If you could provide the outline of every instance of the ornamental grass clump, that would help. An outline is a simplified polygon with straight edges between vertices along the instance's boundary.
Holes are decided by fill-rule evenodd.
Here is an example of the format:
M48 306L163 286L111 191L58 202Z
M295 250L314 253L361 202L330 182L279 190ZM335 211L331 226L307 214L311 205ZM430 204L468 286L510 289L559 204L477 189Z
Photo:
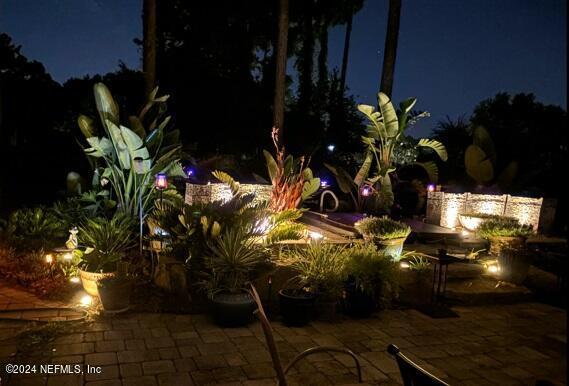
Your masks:
M348 282L355 291L359 291L370 296L377 303L382 306L390 304L391 300L397 296L398 289L397 274L397 264L389 254L383 253L373 244L365 243L367 244L359 244L351 248L345 249L344 254L346 269L348 276Z
M521 225L517 219L506 217L500 217L498 218L492 219L481 224L477 230L479 236L485 239L489 239L499 237L515 237L526 238L532 234L533 234L533 229L531 225Z
M406 224L392 219L386 216L381 217L368 217L361 220L354 225L357 231L363 235L369 237L377 238L383 240L406 238L411 232L411 228Z
M302 248L294 248L284 253L279 260L280 264L291 268L297 273L294 278L300 287L327 299L336 299L341 295L343 288L343 284L346 277L344 247L340 247L336 245L317 242L313 242Z

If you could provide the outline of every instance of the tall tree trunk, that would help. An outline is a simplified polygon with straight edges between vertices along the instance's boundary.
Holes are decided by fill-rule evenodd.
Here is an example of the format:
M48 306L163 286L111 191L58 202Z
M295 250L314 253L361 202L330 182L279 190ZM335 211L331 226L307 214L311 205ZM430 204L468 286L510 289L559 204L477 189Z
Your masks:
M385 48L381 81L380 91L391 97L393 85L395 68L396 54L398 42L399 26L400 22L401 0L389 0L389 9L387 31L385 44Z
M342 96L345 88L346 81L349 52L350 41L352 28L353 14L350 14L349 18L346 25L346 28L343 53L340 80L340 88L339 92Z
M156 38L157 34L156 17L156 0L144 0L143 7L143 68L145 87L145 95L148 96L156 86Z
M321 29L319 38L320 46L320 50L318 56L318 87L321 92L325 91L328 80L328 70L327 66L328 48L328 23L326 20L322 20Z
M288 31L289 27L289 0L280 0L279 3L278 26L278 39L276 55L276 66L275 87L273 109L273 126L280 129L281 137L282 138L284 134L284 127L283 129L284 119L285 89L287 57Z
M313 0L304 0L305 9L304 10L304 36L301 52L297 62L298 63L299 79L299 107L302 112L307 113L310 111L310 106L312 98L313 86L313 81L312 77L313 69L314 41L313 18Z

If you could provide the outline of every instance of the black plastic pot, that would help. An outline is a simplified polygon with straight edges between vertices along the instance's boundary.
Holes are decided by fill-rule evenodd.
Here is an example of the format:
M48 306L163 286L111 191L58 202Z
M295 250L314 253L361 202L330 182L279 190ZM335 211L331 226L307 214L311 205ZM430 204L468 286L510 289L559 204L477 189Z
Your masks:
M288 326L304 326L311 322L314 313L316 296L312 293L300 290L288 289L279 290L279 305L283 323Z
M217 324L224 327L238 327L247 325L253 320L253 313L256 308L255 300L247 293L222 293L214 294L211 300L211 305L212 315L215 322Z
M110 313L119 313L128 310L130 305L130 297L132 290L132 281L126 281L124 282L120 282L105 286L98 286L98 292L104 311Z
M345 305L345 310L348 315L357 318L366 318L370 316L375 309L375 298L372 294L353 288L349 288L346 292Z

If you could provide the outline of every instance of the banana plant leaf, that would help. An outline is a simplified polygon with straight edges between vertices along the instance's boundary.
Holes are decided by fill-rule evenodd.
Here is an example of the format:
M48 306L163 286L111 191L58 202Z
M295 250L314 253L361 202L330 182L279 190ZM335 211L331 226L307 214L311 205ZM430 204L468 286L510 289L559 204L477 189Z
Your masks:
M335 167L324 162L324 166L330 170L334 175L338 184L338 186L343 193L348 194L352 192L352 190L358 188L347 171L340 167Z
M305 200L312 196L315 192L316 193L320 186L320 178L312 178L304 183L303 188L302 196L302 200Z
M429 148L435 151L441 160L446 162L448 159L448 154L446 149L444 145L440 142L436 140L432 139L426 139L424 138L419 140L418 145L416 146Z
M265 157L266 161L267 170L269 175L269 177L272 182L275 181L278 171L278 167L276 162L271 153L266 150L262 150Z
M96 105L98 111L101 118L101 122L105 123L109 121L117 125L119 124L119 111L117 103L114 100L108 88L102 83L96 83L94 86L94 93Z
M110 155L112 152L112 143L106 138L91 137L87 138L87 142L92 146L84 150L87 155L95 157L104 157Z
M399 127L398 118L394 107L389 97L381 91L378 95L378 103L379 109L383 118L383 124L385 127L386 137L396 137L399 132Z
M80 129L86 139L96 136L97 132L92 119L84 115L79 115L77 122Z
M416 162L412 165L416 165L424 169L428 176L430 181L434 183L438 182L438 178L439 174L438 167L435 162L431 161L426 161L428 162Z
M372 165L373 160L373 156L370 150L366 154L364 161L354 179L354 183L359 187L362 185L367 178Z

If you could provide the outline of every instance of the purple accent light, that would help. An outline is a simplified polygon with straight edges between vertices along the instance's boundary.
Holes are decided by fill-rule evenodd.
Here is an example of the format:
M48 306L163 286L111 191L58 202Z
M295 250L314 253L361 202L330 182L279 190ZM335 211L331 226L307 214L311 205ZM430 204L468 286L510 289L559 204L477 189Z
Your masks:
M158 173L155 178L155 185L157 189L162 190L166 189L168 186L168 179L166 174L164 173Z

